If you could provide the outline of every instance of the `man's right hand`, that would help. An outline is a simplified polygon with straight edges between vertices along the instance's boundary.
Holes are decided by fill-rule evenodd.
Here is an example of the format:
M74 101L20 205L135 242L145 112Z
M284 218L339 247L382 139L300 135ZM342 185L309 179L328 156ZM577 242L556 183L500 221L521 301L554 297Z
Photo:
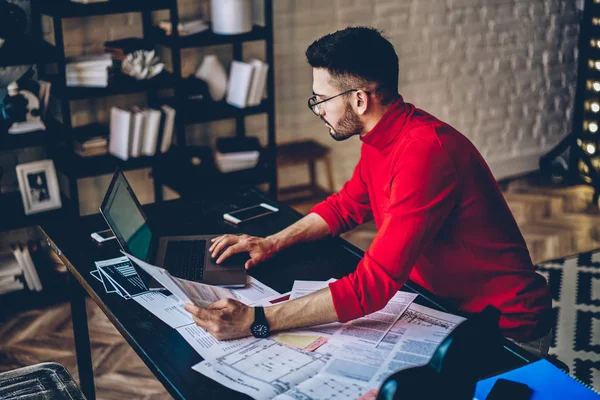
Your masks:
M212 244L209 249L212 258L218 257L215 263L219 264L231 256L238 253L245 252L249 253L250 259L246 261L245 268L249 269L261 262L265 261L273 256L277 251L275 243L272 239L256 237L247 235L235 235L227 234L211 239Z

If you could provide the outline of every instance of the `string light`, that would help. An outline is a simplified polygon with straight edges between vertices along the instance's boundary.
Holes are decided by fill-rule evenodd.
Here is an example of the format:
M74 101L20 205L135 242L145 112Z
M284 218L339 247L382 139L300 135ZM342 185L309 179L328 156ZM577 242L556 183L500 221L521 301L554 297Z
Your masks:
M592 133L596 133L598 130L598 124L595 122L589 122L587 126L587 129Z
M600 18L596 17L593 17L592 20L592 24L595 25L600 25Z
M596 70L600 70L600 61L594 60L590 60L589 59L588 64L590 68L595 68Z
M600 92L600 83L599 81L595 81L588 80L586 83L587 90L592 90L596 92Z
M584 103L584 107L586 111L592 111L590 112L596 113L600 112L600 103L597 101L587 101Z
M591 47L598 48L600 48L600 40L592 39L590 41Z
M586 151L591 155L593 155L594 154L596 150L596 146L592 143L588 143L586 146Z

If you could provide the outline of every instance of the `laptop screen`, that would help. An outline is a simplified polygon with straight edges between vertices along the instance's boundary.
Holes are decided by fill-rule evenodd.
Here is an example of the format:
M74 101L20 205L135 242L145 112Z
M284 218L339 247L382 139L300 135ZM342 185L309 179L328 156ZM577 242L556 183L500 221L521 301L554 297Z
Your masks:
M148 254L152 239L152 234L148 225L145 217L134 194L124 176L119 170L115 175L103 202L101 208L102 213L124 250L142 260L147 260Z

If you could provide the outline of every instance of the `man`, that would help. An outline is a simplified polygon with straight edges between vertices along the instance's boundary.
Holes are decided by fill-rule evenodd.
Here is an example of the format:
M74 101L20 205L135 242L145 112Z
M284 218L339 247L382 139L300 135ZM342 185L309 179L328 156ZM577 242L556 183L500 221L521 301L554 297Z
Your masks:
M549 344L551 296L545 279L535 272L523 238L494 178L484 160L469 140L449 125L408 103L398 93L398 58L392 45L373 28L356 27L344 29L320 38L307 49L306 56L313 69L313 95L309 100L309 107L326 125L332 138L339 141L358 135L362 141L361 156L352 177L340 191L314 207L308 215L284 230L266 238L226 235L214 239L210 249L218 264L235 253L248 252L250 256L245 268L251 268L279 251L296 243L337 235L374 218L378 231L376 237L354 272L316 293L272 307L254 309L232 300L220 300L204 310L192 305L186 306L198 325L220 339L265 335L269 332L336 321L344 322L380 310L408 278L466 312L478 312L490 304L502 311L500 326L505 335L538 354L546 355Z

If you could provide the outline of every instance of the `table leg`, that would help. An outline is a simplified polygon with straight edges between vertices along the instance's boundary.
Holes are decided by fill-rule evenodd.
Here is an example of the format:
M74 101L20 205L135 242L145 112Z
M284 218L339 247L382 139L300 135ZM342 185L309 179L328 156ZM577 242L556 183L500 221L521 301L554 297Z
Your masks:
M89 334L85 298L85 292L75 277L69 272L69 281L71 300L71 308L78 370L80 387L87 400L95 400L95 391Z

